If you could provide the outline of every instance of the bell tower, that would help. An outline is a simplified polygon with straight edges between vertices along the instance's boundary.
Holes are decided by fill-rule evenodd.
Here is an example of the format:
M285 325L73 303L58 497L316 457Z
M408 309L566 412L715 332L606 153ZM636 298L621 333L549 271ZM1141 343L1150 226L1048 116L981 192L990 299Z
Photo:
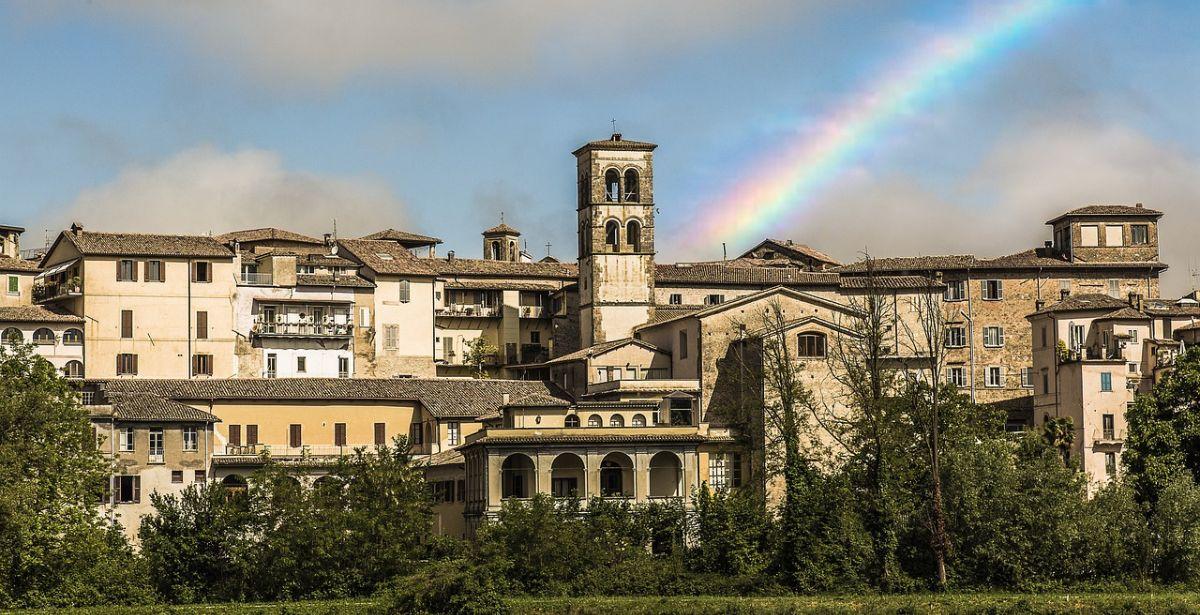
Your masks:
M654 294L654 230L653 153L657 146L651 143L625 140L620 133L613 133L609 139L590 142L573 152L577 160L578 202L580 330L582 347L632 336L633 328L650 320Z
M520 257L519 238L520 232L502 221L499 225L482 231L484 251L483 258L487 260L518 261Z

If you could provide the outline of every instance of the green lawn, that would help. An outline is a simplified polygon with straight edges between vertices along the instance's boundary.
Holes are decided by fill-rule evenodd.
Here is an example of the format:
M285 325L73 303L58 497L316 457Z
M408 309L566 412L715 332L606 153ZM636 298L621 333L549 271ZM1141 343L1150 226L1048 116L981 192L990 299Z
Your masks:
M814 613L883 615L888 614L1032 614L1036 615L1098 613L1119 615L1200 613L1200 593L1161 593L1127 594L1107 593L1103 594L963 594L895 596L830 596L762 598L706 597L668 597L513 598L509 600L514 614L621 615L691 614ZM371 600L354 600L255 604L233 604L75 609L66 612L81 614L144 615L163 613L210 613L216 615L255 615L368 613L373 605ZM47 611L22 611L22 613L53 612Z

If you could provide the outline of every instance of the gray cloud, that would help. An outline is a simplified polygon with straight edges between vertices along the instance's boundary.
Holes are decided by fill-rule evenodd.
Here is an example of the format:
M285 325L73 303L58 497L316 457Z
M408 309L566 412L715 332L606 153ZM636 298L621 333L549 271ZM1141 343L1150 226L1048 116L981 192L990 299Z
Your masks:
M201 233L273 226L314 234L330 231L336 218L340 236L363 234L388 226L402 226L405 220L404 207L382 181L364 177L343 178L287 171L277 153L255 148L226 153L206 145L182 151L158 164L127 167L112 182L83 191L70 205L45 222L50 228L62 228L73 219L94 230Z

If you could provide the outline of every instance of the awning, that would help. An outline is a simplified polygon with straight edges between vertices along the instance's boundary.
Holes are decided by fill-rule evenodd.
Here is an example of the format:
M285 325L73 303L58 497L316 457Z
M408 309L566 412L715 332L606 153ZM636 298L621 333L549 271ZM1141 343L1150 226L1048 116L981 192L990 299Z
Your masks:
M37 279L48 277L62 272L66 270L76 263L77 263L79 259L74 259L44 270L35 277Z

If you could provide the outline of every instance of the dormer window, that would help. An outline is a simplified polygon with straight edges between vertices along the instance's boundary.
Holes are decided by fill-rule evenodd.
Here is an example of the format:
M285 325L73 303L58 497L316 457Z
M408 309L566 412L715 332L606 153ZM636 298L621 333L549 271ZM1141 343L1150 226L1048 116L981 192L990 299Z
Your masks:
M385 253L376 253L376 258L377 256L380 260L389 261L395 260L391 254Z

